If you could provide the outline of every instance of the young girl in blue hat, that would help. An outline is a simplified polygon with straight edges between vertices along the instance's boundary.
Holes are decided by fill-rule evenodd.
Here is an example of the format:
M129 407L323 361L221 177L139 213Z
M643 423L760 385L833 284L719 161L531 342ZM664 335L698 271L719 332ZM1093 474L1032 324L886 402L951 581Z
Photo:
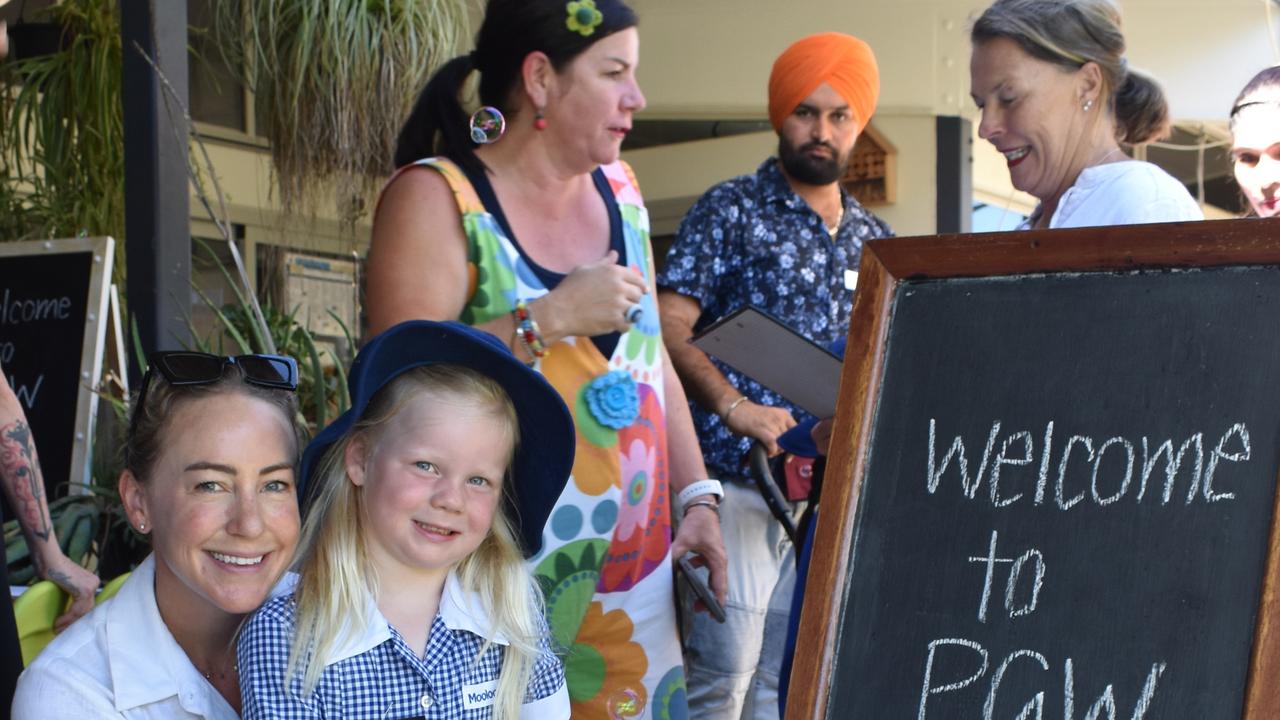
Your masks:
M492 336L460 324L416 321L399 324L371 340L357 357L350 374L352 408L314 440L304 455L302 481L310 485L294 590L266 603L242 629L238 650L244 718L568 718L570 705L561 664L550 646L539 594L523 562L540 548L542 527L573 466L574 432L571 417L555 391Z

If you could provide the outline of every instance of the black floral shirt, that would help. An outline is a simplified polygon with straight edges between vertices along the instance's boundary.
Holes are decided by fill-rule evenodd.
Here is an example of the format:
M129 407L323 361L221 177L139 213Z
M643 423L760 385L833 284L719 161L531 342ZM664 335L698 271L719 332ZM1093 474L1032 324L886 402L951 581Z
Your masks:
M698 301L702 311L695 332L744 305L754 305L823 347L847 334L853 295L846 286L846 270L857 271L864 241L893 235L887 224L864 209L853 197L842 191L844 214L834 240L828 233L821 217L789 186L775 159L767 159L753 175L744 175L716 185L697 201L682 221L657 283ZM750 440L730 433L716 414L691 403L694 420L708 469L722 478L741 478ZM777 394L712 358L729 382L754 402L787 408L800 420L807 415Z

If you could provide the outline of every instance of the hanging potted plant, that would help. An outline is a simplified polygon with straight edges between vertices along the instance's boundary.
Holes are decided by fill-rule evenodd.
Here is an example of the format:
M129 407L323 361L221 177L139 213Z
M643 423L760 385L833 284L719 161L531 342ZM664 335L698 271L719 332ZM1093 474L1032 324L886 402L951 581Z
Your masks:
M121 102L121 37L116 3L99 0L65 0L47 8L47 19L57 29L61 50L16 61L12 56L0 66L0 239L11 240L74 236L83 231L122 238L124 225L123 164L123 114ZM124 263L118 257L116 267L123 271ZM124 242L117 242L118 252L123 252ZM8 28L12 36L17 26Z
M270 143L277 196L287 211L313 207L323 191L333 188L340 217L349 228L366 212L367 201L390 173L395 139L420 89L434 68L456 55L463 43L469 43L468 0L338 0L323 3L312 0L244 0L244 3L219 3L218 40L234 66L245 67L249 86L265 120L265 134Z

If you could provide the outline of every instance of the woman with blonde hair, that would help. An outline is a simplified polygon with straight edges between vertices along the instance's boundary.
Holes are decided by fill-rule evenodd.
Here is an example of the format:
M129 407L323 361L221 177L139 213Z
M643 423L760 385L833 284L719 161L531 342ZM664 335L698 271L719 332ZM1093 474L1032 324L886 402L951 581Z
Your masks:
M262 604L292 562L300 526L295 482L298 456L297 367L293 358L269 355L216 356L191 351L154 352L131 416L118 491L132 528L149 539L153 552L130 575L116 595L73 624L46 647L21 676L13 706L13 717L67 720L85 718L204 720L237 720L241 704L234 636L246 617Z
M397 325L367 342L349 372L352 407L312 441L304 456L303 481L311 486L295 591L266 603L243 629L238 647L245 719L420 717L569 718L569 700L561 664L551 648L538 591L523 562L540 548L542 528L573 463L573 421L553 389L492 336L460 324L413 321Z
M1040 202L1023 229L1151 223L1203 219L1203 213L1184 186L1157 166L1127 158L1120 144L1139 145L1167 135L1169 127L1168 107L1162 89L1149 77L1132 68L1127 62L1119 8L1110 0L997 0L976 20L971 31L971 94L982 114L978 133L1005 156L1014 188L1034 195Z

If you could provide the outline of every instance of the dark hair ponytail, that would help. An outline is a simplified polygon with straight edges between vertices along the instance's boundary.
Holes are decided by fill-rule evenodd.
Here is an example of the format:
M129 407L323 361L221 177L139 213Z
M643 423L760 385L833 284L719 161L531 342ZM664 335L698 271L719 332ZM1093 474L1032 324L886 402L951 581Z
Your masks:
M475 154L469 131L469 117L459 100L461 90L471 70L480 72L479 93L480 104L499 108L508 124L514 122L520 106L519 89L524 58L536 51L546 54L555 70L560 72L575 58L601 39L637 24L636 13L622 0L593 0L601 19L586 36L572 29L567 24L569 4L566 0L489 0L473 53L451 60L438 70L426 85L399 134L394 159L397 167L437 154L446 156L470 172L483 172L484 166Z
M399 167L436 154L436 132L442 134L441 145L448 147L466 146L469 141L468 116L460 105L459 97L462 87L473 68L472 55L462 55L451 60L437 70L420 94L397 139L394 157L395 166Z

